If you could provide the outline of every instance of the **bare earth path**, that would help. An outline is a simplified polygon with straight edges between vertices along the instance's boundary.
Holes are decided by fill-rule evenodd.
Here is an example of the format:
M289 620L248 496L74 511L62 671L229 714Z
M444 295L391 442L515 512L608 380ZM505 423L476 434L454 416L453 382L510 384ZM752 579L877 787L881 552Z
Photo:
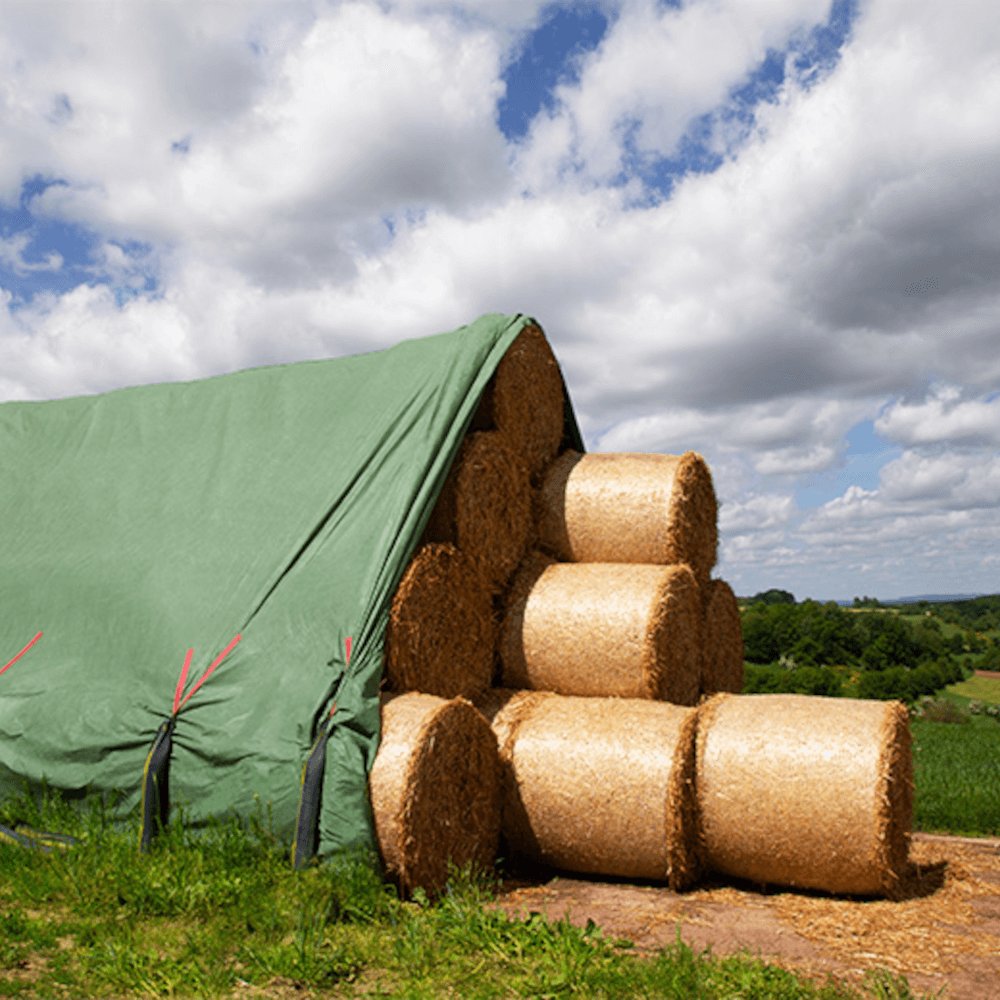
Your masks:
M828 972L851 981L860 981L867 969L882 966L906 976L914 993L936 993L943 987L946 1000L1000 1000L1000 841L913 835L911 850L914 867L908 898L900 902L836 898L817 893L795 892L706 877L690 891L679 895L657 884L605 880L529 866L514 870L503 886L496 905L513 916L539 911L556 920L566 915L574 924L585 925L590 918L602 928L606 937L629 938L638 950L655 949L675 941L679 925L682 940L697 950L710 946L717 955L746 948L776 964L824 977Z

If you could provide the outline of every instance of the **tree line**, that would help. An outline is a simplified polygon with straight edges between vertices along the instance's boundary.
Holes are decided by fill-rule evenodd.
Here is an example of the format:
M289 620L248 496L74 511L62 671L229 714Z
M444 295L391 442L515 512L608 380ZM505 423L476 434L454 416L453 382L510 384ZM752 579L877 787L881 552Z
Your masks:
M797 603L789 592L774 590L757 595L742 614L746 666L744 690L748 693L786 691L834 696L849 693L865 698L899 698L910 701L963 679L971 668L1000 669L1000 642L978 637L972 629L946 636L939 618L924 614L916 625L889 611L872 609L874 598L854 602L862 611L849 611L834 602L822 603L810 600ZM979 607L965 617L978 622L985 609Z

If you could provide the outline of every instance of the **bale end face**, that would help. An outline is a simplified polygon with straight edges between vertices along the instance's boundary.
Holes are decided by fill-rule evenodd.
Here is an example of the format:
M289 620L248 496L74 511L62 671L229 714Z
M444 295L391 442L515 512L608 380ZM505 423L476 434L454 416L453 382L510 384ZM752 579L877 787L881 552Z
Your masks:
M431 696L413 693L384 699L382 710L382 739L370 777L371 798L379 846L387 873L398 882L406 894L419 886L432 895L443 891L453 866L459 869L468 864L481 871L491 869L496 853L500 829L501 775L495 735L477 711L464 698L447 701Z
M744 681L744 647L741 619L737 600L728 584L721 580L712 580L704 590L704 622L702 676L701 688L703 693L712 694L720 692L741 693Z
M488 687L492 677L495 630L490 592L472 560L454 546L446 543L431 543L418 548L393 597L386 635L386 678L391 689L398 692L414 690L443 697L472 696Z

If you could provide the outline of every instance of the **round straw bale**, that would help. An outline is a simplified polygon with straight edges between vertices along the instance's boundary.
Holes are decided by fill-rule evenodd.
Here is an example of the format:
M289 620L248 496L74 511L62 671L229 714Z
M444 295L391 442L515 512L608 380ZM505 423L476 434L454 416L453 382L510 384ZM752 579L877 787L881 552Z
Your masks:
M562 561L667 564L685 563L691 566L701 583L706 584L716 560L717 538L717 504L710 472L702 457L690 451L682 455L566 452L547 469L538 497L537 521L540 544Z
M498 845L501 804L500 768L495 735L469 702L458 698L448 701L422 693L383 697L380 745L370 775L370 792L377 839L386 870L398 880L406 893L419 886L428 892L439 892L447 882L449 861L459 867L470 862L481 871L492 867Z
M512 585L500 639L503 684L513 687L547 690L569 695L657 699L691 705L697 701L700 687L702 614L700 591L689 566L653 566L630 564L557 564L536 551L524 562Z
M743 673L744 651L741 620L738 603L732 589L723 580L711 580L703 592L704 616L702 678L702 693L730 692L739 694L742 690L744 677Z
M529 325L519 334L501 360L483 395L471 425L473 429L495 429L504 435L525 465L530 477L538 475L555 456L564 435L564 394L562 377L555 357L541 329L536 325Z
M532 526L530 485L526 468L499 431L471 432L465 437L430 518L425 537L432 542L450 542L470 556L493 591L500 591L525 555Z
M509 847L550 865L571 870L617 876L666 880L674 891L687 887L699 874L694 768L697 710L662 703L612 698L571 698L542 693L506 691L481 704L498 738L505 775L502 828Z
M848 894L897 896L906 867L913 798L911 742L907 710L901 703L786 695L737 696L720 693L700 707L697 758L697 786L705 862L711 869L759 883L772 883Z
M419 691L444 697L471 696L489 686L492 678L495 631L490 593L471 559L451 544L442 543L421 545L412 559L393 597L386 634L386 676L389 688L396 691Z

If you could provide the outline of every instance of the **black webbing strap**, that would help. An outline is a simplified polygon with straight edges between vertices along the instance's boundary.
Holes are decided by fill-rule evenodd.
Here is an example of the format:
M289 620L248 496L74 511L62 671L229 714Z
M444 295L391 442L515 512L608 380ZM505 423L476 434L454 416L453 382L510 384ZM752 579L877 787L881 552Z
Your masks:
M169 791L168 782L172 732L176 721L176 716L172 716L161 724L146 759L144 768L141 810L141 826L139 840L139 847L142 852L148 851L153 839L159 830L166 826L169 814Z
M320 798L325 767L325 756L329 722L336 708L336 703L322 723L316 740L302 770L300 800L296 821L292 858L293 868L302 868L309 864L316 853Z

